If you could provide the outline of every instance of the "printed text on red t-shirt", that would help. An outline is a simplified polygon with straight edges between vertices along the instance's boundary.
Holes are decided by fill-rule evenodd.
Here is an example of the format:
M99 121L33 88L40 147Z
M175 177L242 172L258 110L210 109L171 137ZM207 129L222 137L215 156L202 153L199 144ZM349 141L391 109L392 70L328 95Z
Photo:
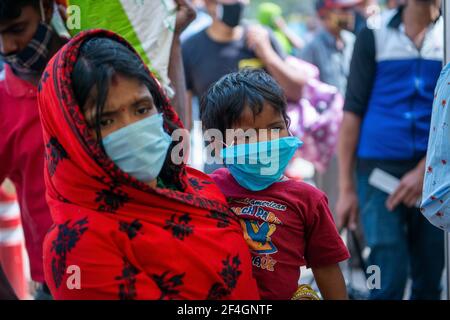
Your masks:
M240 220L243 230L245 239L250 248L255 254L252 259L253 266L269 271L273 271L277 261L270 256L278 251L271 238L277 229L277 225L283 225L282 221L276 216L273 210L286 211L286 206L270 201L265 201L250 199L246 199L228 199L232 205L232 209L235 214L241 218Z

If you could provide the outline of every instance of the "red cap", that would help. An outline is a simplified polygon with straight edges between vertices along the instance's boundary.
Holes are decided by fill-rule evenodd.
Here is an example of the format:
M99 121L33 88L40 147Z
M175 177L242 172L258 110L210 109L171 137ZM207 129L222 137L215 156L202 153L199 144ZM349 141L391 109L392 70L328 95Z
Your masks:
M361 3L364 0L320 0L316 2L316 7L318 11L325 9L332 9L349 8L353 7Z

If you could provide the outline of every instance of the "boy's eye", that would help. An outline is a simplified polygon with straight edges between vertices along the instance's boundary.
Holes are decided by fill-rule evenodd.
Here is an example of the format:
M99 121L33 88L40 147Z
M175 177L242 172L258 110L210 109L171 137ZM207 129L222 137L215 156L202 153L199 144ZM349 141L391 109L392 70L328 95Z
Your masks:
M11 33L16 34L21 34L24 30L24 28L15 28L11 30Z
M16 25L9 29L8 31L11 33L15 34L19 34L25 31L25 26L21 24L20 25Z
M278 131L279 132L285 129L286 127L282 124L278 124L280 125L276 125L270 128L270 130Z
M101 119L100 122L100 126L103 128L110 126L114 121L113 119Z

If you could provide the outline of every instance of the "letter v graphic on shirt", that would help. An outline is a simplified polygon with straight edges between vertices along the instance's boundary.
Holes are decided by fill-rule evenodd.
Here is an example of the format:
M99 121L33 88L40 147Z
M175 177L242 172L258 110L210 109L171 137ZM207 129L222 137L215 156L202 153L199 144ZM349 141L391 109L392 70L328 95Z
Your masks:
M278 252L276 247L271 240L271 237L276 230L276 224L270 224L266 222L258 223L258 221L241 220L241 224L244 231L244 237L251 250L259 254L272 254Z

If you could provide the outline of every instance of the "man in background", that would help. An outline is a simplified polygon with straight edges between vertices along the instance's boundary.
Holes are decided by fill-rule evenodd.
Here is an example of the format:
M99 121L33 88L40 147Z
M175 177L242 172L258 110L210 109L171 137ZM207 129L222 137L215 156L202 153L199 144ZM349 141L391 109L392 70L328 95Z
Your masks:
M301 52L300 58L317 66L320 72L320 80L330 85L337 87L341 94L345 95L348 74L349 74L350 63L355 37L351 31L355 28L354 10L355 6L361 2L361 0L318 0L316 4L317 13L322 22L322 28L315 37Z
M213 20L211 25L185 41L182 46L183 57L189 101L191 101L192 96L200 97L205 93L209 86L226 74L233 72L245 67L263 68L279 82L289 100L298 101L301 97L304 80L304 76L299 68L290 64L287 60L275 38L270 34L268 30L258 25L248 26L241 25L244 9L249 0L205 0L206 8Z
M440 299L441 288L440 282L444 265L444 244L442 231L433 227L420 212L416 206L421 195L425 170L425 160L435 86L442 68L443 50L443 20L440 16L440 0L408 0L407 5L386 13L382 18L380 28L374 29L363 29L356 40L349 78L338 150L339 170L339 198L336 208L338 227L356 228L359 212L361 216L366 241L370 249L369 264L379 267L381 281L380 288L369 291L371 299L398 300L403 298L408 274L412 279L411 299ZM376 168L400 179L399 187L390 195L369 184L369 177ZM356 168L357 184L353 181Z

